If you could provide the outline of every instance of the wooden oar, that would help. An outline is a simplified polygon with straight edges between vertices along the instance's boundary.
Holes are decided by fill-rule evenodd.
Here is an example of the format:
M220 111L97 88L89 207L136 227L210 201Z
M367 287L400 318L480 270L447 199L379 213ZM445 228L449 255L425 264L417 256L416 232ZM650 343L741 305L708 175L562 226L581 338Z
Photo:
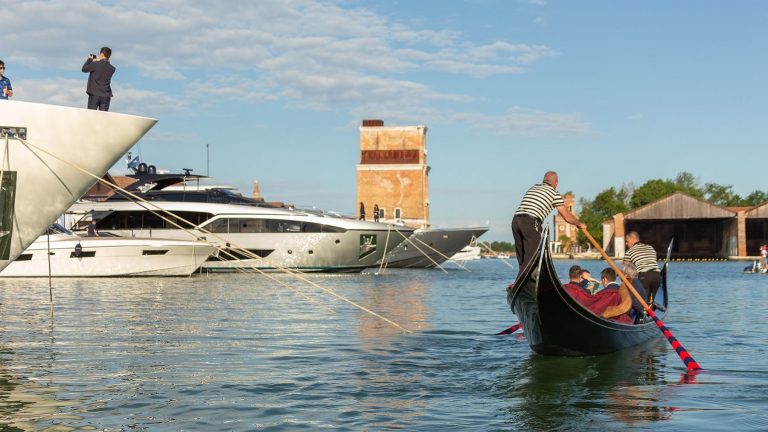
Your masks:
M632 295L636 298L661 331L686 366L688 371L694 371L703 369L699 365L682 345L676 339L671 332L655 314L651 308L644 299L634 288L623 273L617 267L591 235L586 228L582 228L583 233L621 279L624 284Z
M518 330L522 328L522 324L521 323L517 323L506 329L496 334L499 335L504 335L511 334Z

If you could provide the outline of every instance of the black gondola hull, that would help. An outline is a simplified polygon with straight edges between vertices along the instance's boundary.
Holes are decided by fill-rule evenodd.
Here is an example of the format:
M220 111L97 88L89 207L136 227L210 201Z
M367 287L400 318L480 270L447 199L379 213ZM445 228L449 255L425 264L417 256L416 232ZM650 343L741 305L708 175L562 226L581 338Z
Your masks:
M508 295L508 301L521 323L526 337L533 351L545 355L568 356L589 356L606 354L638 345L661 335L660 331L653 322L627 325L602 318L594 314L571 297L559 281L549 254L547 250L539 260L534 259L521 274ZM657 302L667 308L666 267L662 276L662 284L657 295ZM661 319L664 314L657 310L657 314Z

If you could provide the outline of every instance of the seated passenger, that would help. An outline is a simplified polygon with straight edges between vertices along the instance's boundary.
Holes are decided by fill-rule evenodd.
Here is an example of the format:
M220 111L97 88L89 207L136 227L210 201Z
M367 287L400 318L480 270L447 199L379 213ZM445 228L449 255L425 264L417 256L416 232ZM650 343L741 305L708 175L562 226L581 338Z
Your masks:
M608 318L621 323L631 324L632 320L626 313L631 307L631 299L626 288L620 286L615 282L616 276L615 272L611 268L606 268L601 274L601 279L605 288L601 291L593 295L591 295L579 285L581 278L580 272L577 273L574 265L569 273L570 282L564 285L564 287L572 297L589 310L595 314L604 318Z
M642 298L648 300L647 294L642 283L638 278L636 267L632 263L628 263L624 266L623 271L628 280L630 280L633 287ZM635 296L631 296L632 302L632 308L629 313L630 316L636 323L638 318L644 316L644 310L642 306Z
M600 315L618 322L630 324L635 321L627 314L632 308L632 299L626 287L619 285L616 281L616 272L611 268L605 268L601 273L601 279L604 289L593 297L603 296L606 306Z
M564 285L564 286L571 296L581 303L583 303L581 298L585 296L591 296L592 293L581 285L581 275L583 271L578 265L570 266L569 273L569 282Z

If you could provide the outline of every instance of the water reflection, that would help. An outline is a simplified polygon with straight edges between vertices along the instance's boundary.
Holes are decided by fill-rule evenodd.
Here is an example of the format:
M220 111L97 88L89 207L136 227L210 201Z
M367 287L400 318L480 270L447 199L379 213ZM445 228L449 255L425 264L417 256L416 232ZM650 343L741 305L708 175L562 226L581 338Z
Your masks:
M353 384L359 397L355 409L359 411L365 419L363 424L374 429L381 428L404 428L416 418L424 415L428 407L427 401L419 398L419 394L407 390L417 382L428 378L418 373L409 378L409 371L420 370L429 360L428 355L422 349L404 348L402 338L418 336L406 336L402 330L367 313L359 313L357 321L361 354L359 370L366 373L358 373ZM429 314L428 298L430 285L421 281L413 280L406 284L381 283L366 291L362 305L415 332L419 332L428 328Z
M607 356L580 358L547 357L532 354L527 360L501 377L497 388L512 404L504 411L513 427L526 430L583 429L585 424L599 424L604 428L620 430L649 423L668 420L676 409L664 406L661 392L667 380L661 363L666 355L664 341L656 340L649 344Z

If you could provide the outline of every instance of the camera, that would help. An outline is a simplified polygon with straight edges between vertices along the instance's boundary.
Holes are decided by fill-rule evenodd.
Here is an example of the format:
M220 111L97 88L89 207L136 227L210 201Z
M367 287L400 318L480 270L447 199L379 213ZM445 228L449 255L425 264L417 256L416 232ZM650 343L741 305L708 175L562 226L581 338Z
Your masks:
M94 54L89 54L89 56L91 59L95 59L98 57Z

